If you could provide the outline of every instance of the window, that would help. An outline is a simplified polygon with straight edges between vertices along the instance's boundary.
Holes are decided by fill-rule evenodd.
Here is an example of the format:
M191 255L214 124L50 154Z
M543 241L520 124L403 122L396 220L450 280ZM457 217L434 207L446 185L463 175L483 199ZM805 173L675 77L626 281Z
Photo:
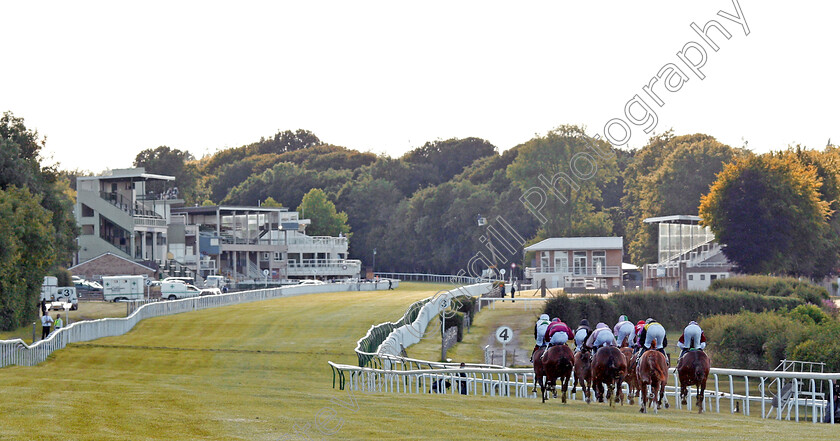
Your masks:
M587 260L585 251L573 251L573 273L576 275L581 275L586 274Z
M593 251L592 253L593 267L595 274L601 275L605 274L606 262L606 251Z
M719 278L724 279L726 278L726 274L721 274L719 277Z
M712 274L711 276L710 274L710 280L715 280L717 279L717 275L716 274Z
M554 272L564 273L568 272L568 253L565 251L555 251L554 266Z
M700 276L700 280L705 280L705 274L701 274Z
M280 252L274 252L274 261L281 261L282 259L282 253Z
M688 280L691 281L693 281L693 275L691 274L688 275Z
M541 254L540 267L542 271L549 271L550 262L549 261L549 256L548 252L542 252Z

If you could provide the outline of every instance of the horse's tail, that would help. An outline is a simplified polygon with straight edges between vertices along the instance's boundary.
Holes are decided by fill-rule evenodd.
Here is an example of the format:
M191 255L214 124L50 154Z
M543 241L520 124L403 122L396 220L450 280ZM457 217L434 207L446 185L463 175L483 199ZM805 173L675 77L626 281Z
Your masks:
M656 349L657 343L657 341L654 337L651 342L651 349Z

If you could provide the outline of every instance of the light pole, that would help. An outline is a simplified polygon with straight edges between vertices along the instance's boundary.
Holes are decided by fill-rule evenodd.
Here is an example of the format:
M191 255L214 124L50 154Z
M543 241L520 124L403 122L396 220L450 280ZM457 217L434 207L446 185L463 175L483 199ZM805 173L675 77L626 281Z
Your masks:
M374 248L373 251L373 255L372 272L372 276L375 280L375 260L377 252L376 248Z
M492 277L495 272L496 267L495 262L495 250L492 244L491 235L488 228L486 236L491 253L491 261L488 268L489 275L487 276ZM482 227L487 225L487 220L479 213L477 219L478 226Z

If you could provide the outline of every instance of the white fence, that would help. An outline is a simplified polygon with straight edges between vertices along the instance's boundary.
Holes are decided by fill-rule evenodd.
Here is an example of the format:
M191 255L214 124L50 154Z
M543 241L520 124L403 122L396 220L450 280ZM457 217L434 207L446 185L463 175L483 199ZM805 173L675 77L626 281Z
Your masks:
M373 357L385 354L399 356L402 349L419 342L425 334L428 323L449 306L452 298L465 295L478 296L488 292L491 288L491 284L485 283L460 287L447 291L420 301L411 306L401 320L395 323L387 322L372 326L363 338L358 341L355 351L359 357L361 366ZM377 338L376 334L384 332L385 329L389 334L380 342L374 352L364 350L369 347L370 340ZM423 304L416 317L408 324L414 305ZM390 358L381 358L386 368L390 366Z
M402 273L376 272L373 274L382 278L397 278L406 281L417 281L454 284L476 284L481 282L480 278L460 275L446 275L436 274L414 273Z
M703 406L707 411L739 413L750 416L759 410L758 417L772 419L820 422L827 416L830 423L834 424L834 405L828 406L828 413L824 411L827 403L834 403L834 386L840 379L840 373L826 373L759 371L711 368ZM333 388L337 379L340 390L346 388L356 391L411 393L432 393L536 398L537 394L533 393L534 375L532 368L505 368L500 366L470 365L460 369L456 363L439 363L384 355L381 365L390 365L395 369L378 369L339 364L328 362L333 370ZM673 379L669 381L666 398L680 408L678 377L674 369L669 371ZM690 386L686 409L690 410L696 398ZM577 393L569 397L574 400L583 399L583 393L579 388Z
M336 283L320 285L292 286L244 291L226 294L190 298L181 300L153 302L142 305L126 318L107 318L95 320L75 322L68 326L52 333L49 337L30 346L26 344L20 339L0 341L0 368L11 365L33 366L44 361L53 352L64 347L70 343L83 342L105 337L122 335L128 332L143 319L205 309L282 297L318 293L383 289L387 289L387 280L376 283Z

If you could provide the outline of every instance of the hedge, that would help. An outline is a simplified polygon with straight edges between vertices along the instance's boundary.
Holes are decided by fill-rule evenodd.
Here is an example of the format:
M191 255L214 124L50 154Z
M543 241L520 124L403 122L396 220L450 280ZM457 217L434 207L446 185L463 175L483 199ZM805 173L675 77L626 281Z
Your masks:
M828 291L823 287L804 281L789 277L780 277L753 275L718 279L711 283L709 290L713 291L724 290L734 290L750 292L763 295L787 297L791 296L799 298L807 302L819 305L822 300L829 298Z
M599 322L604 322L612 326L621 314L626 314L632 322L653 317L669 329L682 329L690 321L718 314L731 314L743 311L759 312L769 310L792 309L804 303L800 298L769 296L740 291L726 290L717 291L639 292L617 294L607 297L588 295L572 297L564 295L556 296L547 302L544 312L551 317L558 317L573 327L583 318L587 318L592 326Z
M840 322L808 305L798 307L791 311L753 313L749 312L711 317L699 322L709 340L707 350L712 358L714 366L723 366L734 368L772 370L784 359L826 363L825 372L840 372Z

